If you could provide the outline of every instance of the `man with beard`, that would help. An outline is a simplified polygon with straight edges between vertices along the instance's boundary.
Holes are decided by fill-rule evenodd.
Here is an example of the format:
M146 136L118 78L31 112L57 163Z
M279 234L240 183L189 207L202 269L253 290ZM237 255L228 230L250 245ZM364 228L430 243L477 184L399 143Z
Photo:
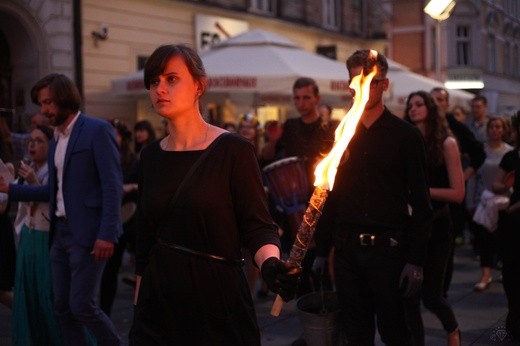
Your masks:
M387 59L381 54L375 56L367 49L357 51L347 59L347 68L351 79L363 72L365 76L376 66L377 72L370 83L369 97L354 134L339 165L332 190L327 200L315 234L317 256L313 266L315 272L324 273L324 264L332 247L334 247L334 274L341 314L340 328L349 345L374 345L376 316L378 330L385 345L412 345L411 335L406 322L404 299L418 292L422 283L422 267L425 259L432 212L427 181L425 146L419 130L394 115L383 104L383 92L389 87Z
M80 112L81 97L77 88L69 78L61 74L50 74L37 82L31 91L32 102L40 106L40 111L49 119L50 125L55 127L55 135L49 146L49 183L43 186L16 185L12 183L8 186L0 182L0 191L8 192L11 200L24 201L49 201L51 221L50 235L51 243L50 255L54 293L54 309L59 322L64 345L88 345L85 327L95 338L98 345L120 345L122 341L112 322L95 303L98 285L106 262L112 255L114 246L122 232L120 217L120 206L122 194L122 179L119 162L119 155L114 131L109 123L88 117Z

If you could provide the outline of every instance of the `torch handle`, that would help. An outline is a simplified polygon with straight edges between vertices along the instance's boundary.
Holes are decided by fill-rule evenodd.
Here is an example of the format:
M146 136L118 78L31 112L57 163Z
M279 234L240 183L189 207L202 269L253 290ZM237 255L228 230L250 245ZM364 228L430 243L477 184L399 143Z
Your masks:
M287 263L296 266L300 266L303 259L304 258L315 231L316 225L320 217L328 194L327 190L316 187L314 191L297 232ZM283 300L278 294L272 306L271 315L276 317L279 316L283 305Z
M280 295L277 295L273 304L271 308L270 314L275 317L277 317L280 315L282 308L284 302Z

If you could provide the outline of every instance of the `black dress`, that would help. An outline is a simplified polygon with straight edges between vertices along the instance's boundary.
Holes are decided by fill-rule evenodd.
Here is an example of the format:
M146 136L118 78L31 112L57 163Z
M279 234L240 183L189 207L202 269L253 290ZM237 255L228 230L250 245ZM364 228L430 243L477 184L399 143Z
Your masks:
M242 268L238 265L222 263L178 252L156 241L175 244L194 250L235 260L241 258L241 247L246 247L252 255L264 244L274 244L279 246L277 228L268 212L267 203L253 146L238 135L224 135L198 168L184 188L173 211L167 209L167 205L189 169L204 151L165 152L161 149L158 141L144 149L141 157L139 177L139 194L136 265L136 274L143 275L130 338L130 345L260 345L260 336L253 304Z

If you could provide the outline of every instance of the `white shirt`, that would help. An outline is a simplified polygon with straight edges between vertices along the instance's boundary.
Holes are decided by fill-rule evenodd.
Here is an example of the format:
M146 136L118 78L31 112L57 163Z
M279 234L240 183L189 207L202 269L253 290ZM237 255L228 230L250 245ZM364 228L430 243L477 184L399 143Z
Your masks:
M55 215L58 217L66 217L66 213L63 196L63 178L64 164L65 156L71 132L79 116L80 112L78 112L63 132L56 128L55 132L55 136L57 143L54 158L57 175L57 182L58 187L56 199L56 208Z

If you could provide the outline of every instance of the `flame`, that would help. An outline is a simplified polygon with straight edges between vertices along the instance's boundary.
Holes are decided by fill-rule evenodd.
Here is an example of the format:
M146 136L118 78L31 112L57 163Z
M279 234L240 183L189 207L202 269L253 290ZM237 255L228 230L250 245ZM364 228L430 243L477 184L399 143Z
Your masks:
M358 123L369 99L370 91L370 85L371 81L377 72L377 65L374 65L371 72L364 77L364 69L361 70L360 74L353 78L350 87L355 91L353 104L338 126L335 132L335 142L333 147L329 154L318 164L314 172L315 176L314 186L327 190L332 190L338 166L343 155L350 141L354 134ZM377 59L377 52L373 50L370 53L370 59Z

